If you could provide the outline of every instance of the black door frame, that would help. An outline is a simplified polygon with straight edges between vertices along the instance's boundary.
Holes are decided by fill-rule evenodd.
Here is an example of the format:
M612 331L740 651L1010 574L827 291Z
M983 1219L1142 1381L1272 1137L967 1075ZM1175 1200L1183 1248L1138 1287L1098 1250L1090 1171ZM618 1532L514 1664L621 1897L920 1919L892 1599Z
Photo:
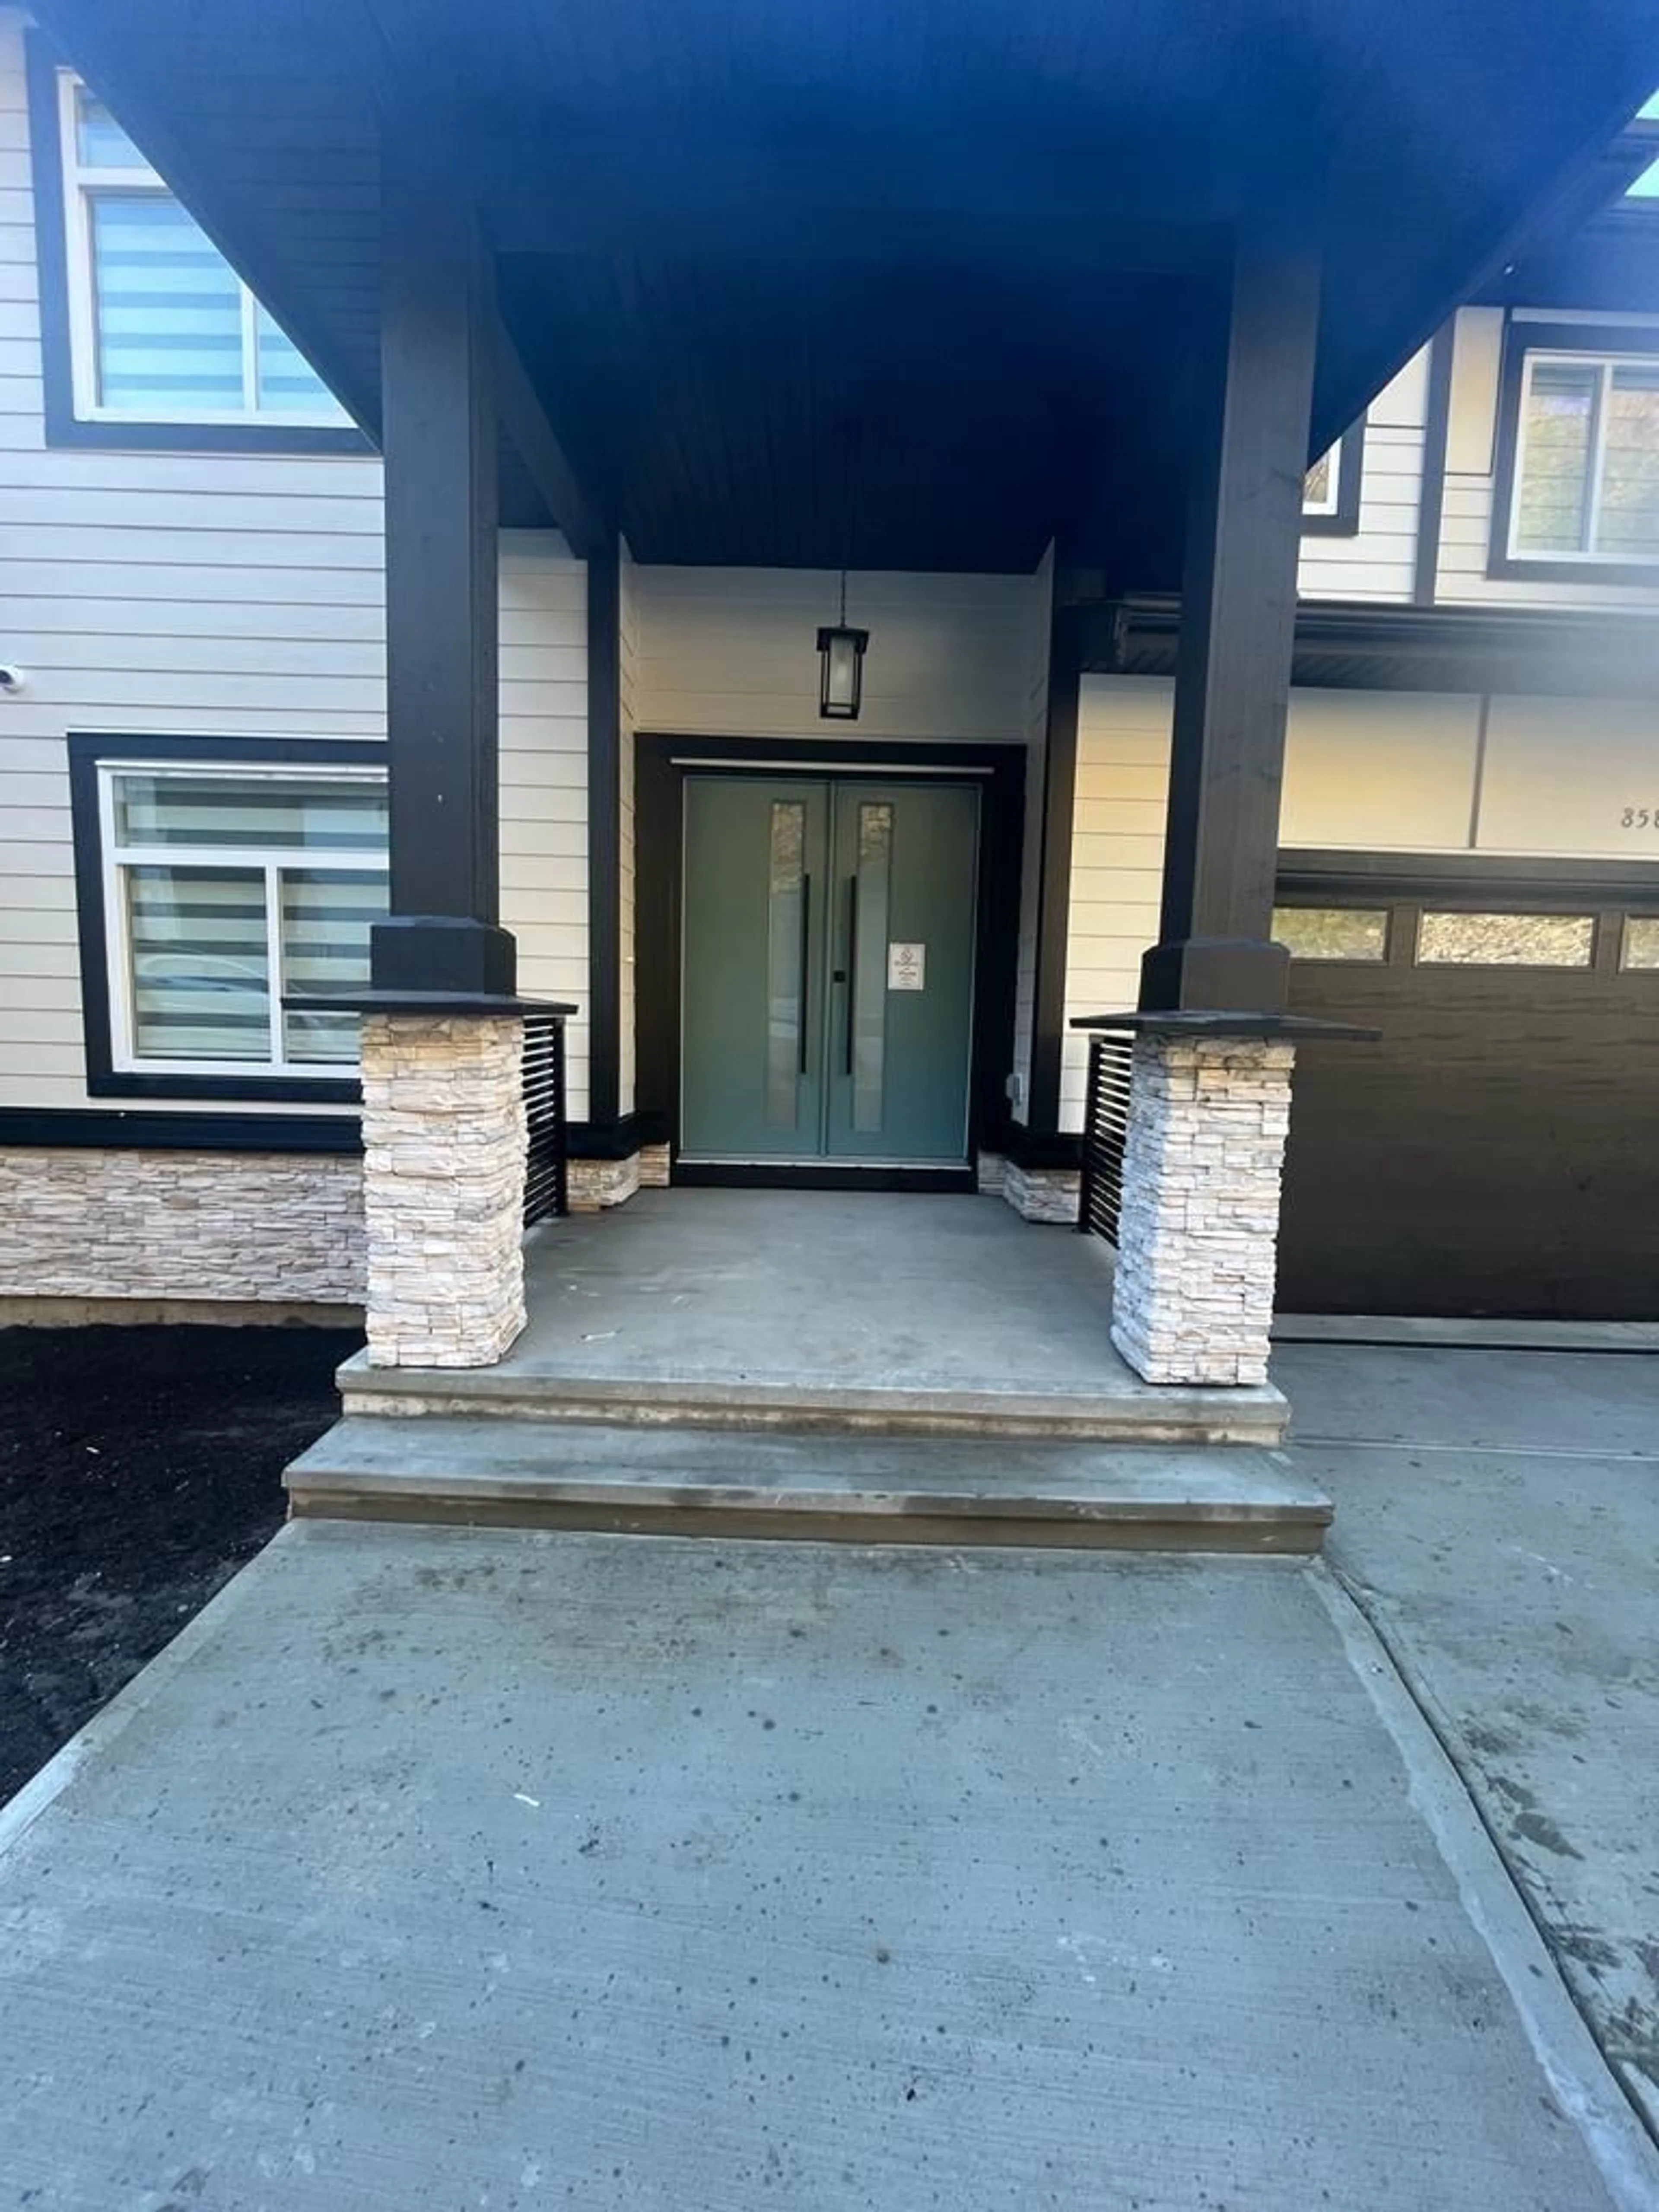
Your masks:
M969 1190L975 1188L976 1152L996 1145L1006 1119L1006 1078L1012 1067L1027 753L1024 745L708 737L653 732L636 734L635 744L635 1105L641 1119L667 1133L674 1182L815 1188ZM688 774L775 771L827 777L860 773L878 780L883 767L972 781L981 788L967 1159L960 1169L866 1169L845 1163L817 1166L690 1167L679 1160L684 783Z

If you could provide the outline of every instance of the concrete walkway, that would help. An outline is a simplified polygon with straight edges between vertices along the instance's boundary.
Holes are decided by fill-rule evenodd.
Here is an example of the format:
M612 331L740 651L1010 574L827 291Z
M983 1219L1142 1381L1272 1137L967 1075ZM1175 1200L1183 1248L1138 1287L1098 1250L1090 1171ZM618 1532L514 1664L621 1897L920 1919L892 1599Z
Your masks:
M1362 1622L1322 1569L1304 1565L294 1525L0 1819L0 2203L82 2212L434 2212L566 2204L651 2212L1036 2208L1150 2212L1652 2212L1659 2170L1440 1753Z
M1294 1462L1337 1503L1328 1557L1373 1620L1468 1783L1610 2059L1659 2132L1659 1358L1617 1353L1344 1349L1297 1345L1279 1349L1274 1371L1296 1405Z

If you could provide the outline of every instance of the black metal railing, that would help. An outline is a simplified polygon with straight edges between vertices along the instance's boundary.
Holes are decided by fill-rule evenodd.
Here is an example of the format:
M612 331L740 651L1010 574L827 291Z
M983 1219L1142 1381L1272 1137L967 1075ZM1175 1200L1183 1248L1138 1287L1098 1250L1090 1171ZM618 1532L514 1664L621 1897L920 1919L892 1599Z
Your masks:
M525 1017L523 1078L527 1123L527 1146L523 1219L526 1228L544 1218L564 1215L568 1210L568 1129L566 1102L564 1019L560 1014L536 1013Z
M1122 1194L1124 1157L1128 1123L1133 1036L1127 1032L1094 1032L1090 1038L1079 1197L1079 1230L1117 1243Z

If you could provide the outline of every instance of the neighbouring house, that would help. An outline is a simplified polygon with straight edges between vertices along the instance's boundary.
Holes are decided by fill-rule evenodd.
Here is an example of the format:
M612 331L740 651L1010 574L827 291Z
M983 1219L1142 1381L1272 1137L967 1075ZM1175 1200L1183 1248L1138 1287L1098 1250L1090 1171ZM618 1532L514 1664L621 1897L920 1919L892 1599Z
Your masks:
M1093 1018L1127 1018L1098 1060L1099 1112L1127 1097L1117 1343L1151 1380L1230 1384L1261 1374L1277 1246L1280 1305L1300 1310L1651 1316L1659 1307L1648 1075L1659 1032L1659 205L1644 187L1659 123L1632 115L1659 65L1644 6L1589 0L1567 41L1546 0L1340 11L1341 33L1262 43L1248 7L975 10L945 53L913 8L689 11L670 41L650 9L526 0L483 29L463 9L313 3L267 15L54 0L38 28L0 9L0 1298L242 1311L368 1307L372 1356L392 1364L489 1364L522 1320L523 1040L562 1018L570 1205L615 1207L647 1182L980 1190L1038 1224L1076 1220ZM1281 1226L1277 1170L1297 1057Z

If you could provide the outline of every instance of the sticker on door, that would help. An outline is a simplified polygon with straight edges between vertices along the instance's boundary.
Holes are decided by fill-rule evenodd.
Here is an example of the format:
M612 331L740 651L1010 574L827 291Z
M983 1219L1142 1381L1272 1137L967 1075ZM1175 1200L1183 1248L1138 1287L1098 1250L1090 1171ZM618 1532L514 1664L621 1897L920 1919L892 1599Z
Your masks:
M888 988L890 992L922 992L925 988L927 946L922 943L893 941L888 946Z

